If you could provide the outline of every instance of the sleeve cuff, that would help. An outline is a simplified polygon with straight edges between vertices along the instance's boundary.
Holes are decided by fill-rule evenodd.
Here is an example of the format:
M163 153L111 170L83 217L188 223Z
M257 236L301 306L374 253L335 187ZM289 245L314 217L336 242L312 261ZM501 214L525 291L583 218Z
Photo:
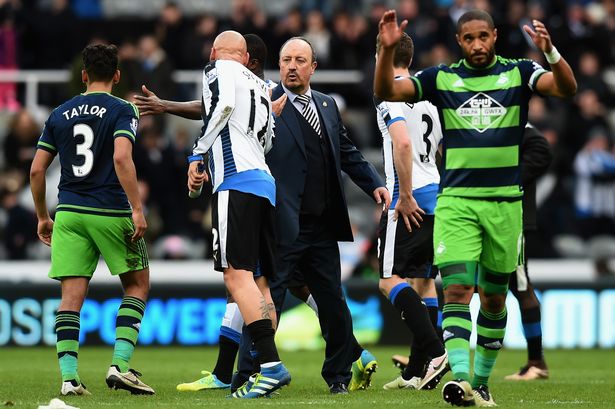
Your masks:
M400 121L405 121L405 118L403 117L396 117L387 121L386 126L388 127L392 125L394 123Z
M202 155L190 155L192 156L188 156L187 161L189 163L191 163L197 161L202 161L204 160Z

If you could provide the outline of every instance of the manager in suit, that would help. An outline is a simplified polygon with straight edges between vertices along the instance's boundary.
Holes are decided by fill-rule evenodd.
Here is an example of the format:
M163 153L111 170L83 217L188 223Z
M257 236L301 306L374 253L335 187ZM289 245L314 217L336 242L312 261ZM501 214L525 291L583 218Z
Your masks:
M351 363L361 357L362 350L353 335L352 319L342 290L338 241L352 241L353 237L342 184L342 171L378 203L390 204L390 196L374 167L366 161L349 138L335 102L331 97L310 88L310 81L317 65L312 45L302 37L290 38L281 48L279 61L281 82L273 91L271 97L274 101L286 93L288 100L275 122L275 137L273 147L265 159L276 181L276 230L277 254L276 277L269 283L278 318L285 298L288 280L297 269L303 273L307 285L318 306L320 326L326 342L325 359L322 369L322 375L332 393L345 393L351 378ZM246 374L245 361L247 342L242 342L242 357L240 361L240 373Z

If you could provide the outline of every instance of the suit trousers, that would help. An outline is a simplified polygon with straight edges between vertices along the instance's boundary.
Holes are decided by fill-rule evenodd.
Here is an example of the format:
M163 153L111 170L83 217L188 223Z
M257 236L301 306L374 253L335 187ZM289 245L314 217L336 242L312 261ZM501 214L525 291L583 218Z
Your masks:
M300 220L300 233L295 242L289 245L278 244L276 279L270 281L271 292L279 320L287 289L287 285L294 272L298 269L303 275L310 291L318 306L321 331L326 342L325 357L321 373L327 384L341 382L348 385L351 378L350 369L353 361L360 357L362 349L353 335L352 320L341 285L340 257L338 244L331 228L332 222L328 218L319 216L302 216ZM243 331L238 369L243 379L252 372L249 350L251 343L247 334Z

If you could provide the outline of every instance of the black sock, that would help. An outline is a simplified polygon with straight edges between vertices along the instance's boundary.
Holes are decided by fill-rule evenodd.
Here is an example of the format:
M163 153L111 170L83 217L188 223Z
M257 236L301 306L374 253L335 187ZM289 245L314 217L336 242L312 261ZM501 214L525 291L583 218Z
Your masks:
M392 304L400 313L402 319L413 334L413 349L417 349L424 352L431 357L435 357L444 354L444 348L432 324L426 307L422 300L414 290L405 282L393 288L390 295Z
M416 345L412 345L411 352L408 364L402 374L402 379L409 380L413 377L418 377L422 378L424 374L426 366L428 362L429 358L421 349L416 347Z
M253 322L246 327L250 333L251 338L258 355L258 361L260 364L280 361L274 339L275 332L272 327L272 321L269 319L262 319Z
M212 373L221 381L227 384L230 384L235 361L239 346L236 342L220 334L219 341L219 350L216 365Z
M528 351L528 361L540 361L544 360L542 343L541 320L541 315L540 306L536 306L528 309L521 309L521 314L523 327L527 343Z
M253 342L250 352L250 354L252 358L252 372L253 374L261 372L260 371L260 363L258 358L258 354L255 348Z
M435 330L437 335L441 342L443 342L442 331L443 333L441 326L438 325L439 321L440 311L438 307L435 307L427 306L427 308L429 315L431 323Z

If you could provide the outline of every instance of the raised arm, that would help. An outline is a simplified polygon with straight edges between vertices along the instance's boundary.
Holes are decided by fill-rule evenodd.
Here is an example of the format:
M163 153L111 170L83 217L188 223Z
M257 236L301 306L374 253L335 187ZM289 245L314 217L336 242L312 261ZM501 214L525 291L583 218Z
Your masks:
M552 43L551 38L544 24L537 20L533 20L534 30L527 25L523 27L525 31L531 38L535 45L544 53L547 60L551 67L551 71L541 75L536 84L536 90L543 95L559 97L570 97L576 94L577 86L573 71L567 62L559 53Z
M192 101L182 102L172 101L160 99L155 93L151 91L144 85L142 85L142 89L143 95L135 95L135 104L139 110L140 115L157 115L166 113L190 119L197 120L201 120L201 101L196 100Z
M393 64L395 49L408 22L405 19L398 27L396 13L393 9L385 12L379 23L379 33L381 45L380 51L377 57L374 79L374 93L378 99L389 101L413 101L416 93L415 87L413 82L409 80L403 81L394 81L394 64Z

